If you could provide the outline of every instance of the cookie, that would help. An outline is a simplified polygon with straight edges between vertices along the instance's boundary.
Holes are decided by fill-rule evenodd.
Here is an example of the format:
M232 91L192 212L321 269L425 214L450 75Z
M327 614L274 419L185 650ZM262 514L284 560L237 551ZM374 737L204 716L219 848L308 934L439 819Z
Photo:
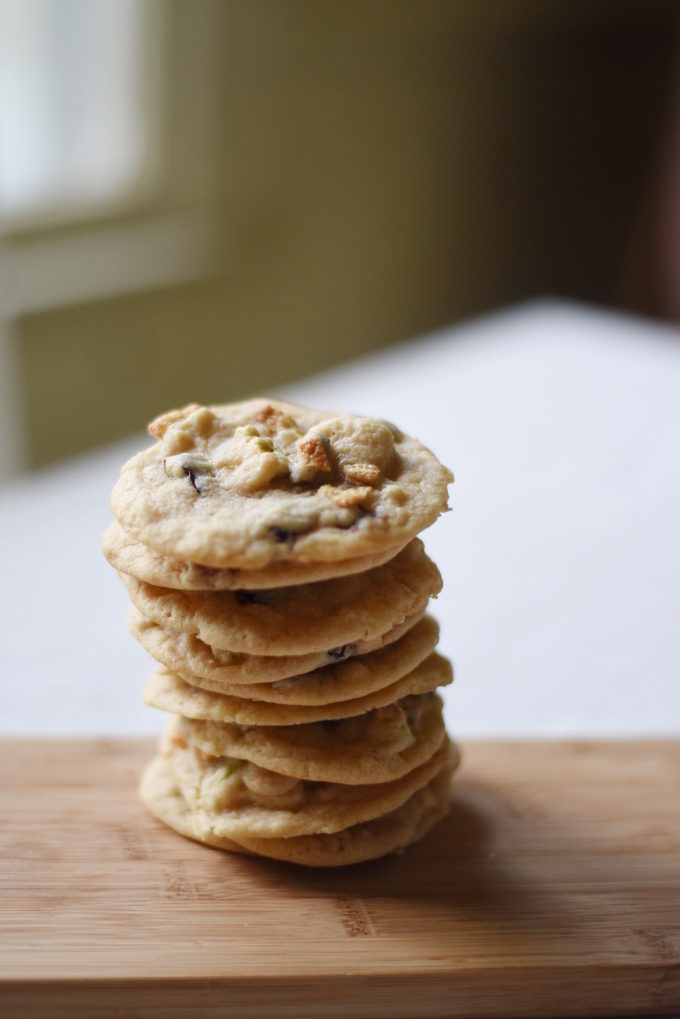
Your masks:
M198 830L214 836L232 838L287 838L313 834L330 834L377 817L398 808L416 791L428 783L447 763L456 765L458 752L447 744L442 745L430 759L404 776L391 782L359 786L305 782L270 773L248 762L234 762L227 758L208 758L190 748L170 747L165 754L178 787L195 817Z
M133 606L128 616L128 626L131 632L157 661L196 685L220 692L230 692L228 687L245 686L260 687L290 677L298 677L357 656L363 656L395 642L418 622L423 613L407 618L404 622L371 640L357 642L305 655L277 656L259 656L236 653L211 647L193 635L168 631L146 618Z
M376 819L351 826L336 833L283 838L262 838L243 836L236 840L215 835L198 823L177 785L167 760L158 754L145 768L140 787L140 796L152 814L182 835L227 851L258 855L313 867L329 867L359 863L395 852L400 852L410 844L422 838L432 826L448 812L450 778L454 766L447 762L435 776L398 808Z
M104 554L117 570L133 601L129 629L161 664L147 684L146 702L171 714L158 753L144 773L139 793L153 814L184 835L218 847L317 867L353 863L400 850L423 835L447 810L449 781L459 756L447 739L436 689L452 681L451 664L435 652L439 626L424 613L441 588L441 578L416 535L447 509L447 489L454 477L424 445L383 420L308 410L274 400L259 399L212 407L188 406L161 416L148 427L157 442L125 463L110 499L115 519L103 538Z
M112 493L111 509L122 527L139 542L170 558L220 568L259 569L279 561L306 563L336 562L382 552L405 543L430 524L446 509L451 474L426 447L390 424L367 417L323 413L272 400L260 399L208 408L192 405L159 417L148 428L158 442L126 463Z
M255 855L244 847L227 838L211 839L205 835L201 839L195 818L180 791L166 756L156 754L148 763L142 773L138 791L140 798L152 815L179 833L197 841L202 841L227 851L249 855Z
M404 544L387 548L379 553L328 563L301 563L294 561L276 562L261 569L216 568L170 558L154 551L132 537L114 520L104 534L102 547L105 557L118 571L155 586L184 590L242 590L267 589L312 582L364 571L384 563L400 551Z
M223 682L216 672L214 655L203 645L209 656L196 654L188 659L180 653L187 643L196 644L195 638L167 633L153 623L141 624L145 634L140 638L149 651L171 671L191 685L214 693L284 705L322 705L364 696L392 684L421 663L435 649L440 628L432 617L427 616L417 622L396 640L373 652L348 658L309 672L270 682L246 684ZM205 669L199 664L204 657L208 663ZM192 667L201 667L201 674L192 671ZM285 659L271 659L276 663ZM171 651L165 653L167 645Z
M415 538L398 555L382 565L361 573L293 587L256 591L193 592L154 587L125 574L121 574L133 602L143 615L167 629L196 635L212 647L241 653L268 656L301 655L377 638L409 617L424 610L430 598L439 592L442 583L439 571L426 554L421 540Z
M402 776L429 758L441 744L445 736L442 718L442 702L436 694L419 694L357 716L333 721L283 726L248 726L180 717L170 724L177 726L180 737L210 756L226 756L250 761L269 771L305 780L351 784L367 784L390 781Z
M449 661L434 652L411 671L394 682L373 692L355 698L317 705L285 705L247 699L243 697L210 692L191 685L162 667L151 676L144 693L145 702L150 706L189 718L246 725L263 725L267 726L292 725L343 718L359 715L378 707L383 707L409 695L431 692L452 682L452 670Z

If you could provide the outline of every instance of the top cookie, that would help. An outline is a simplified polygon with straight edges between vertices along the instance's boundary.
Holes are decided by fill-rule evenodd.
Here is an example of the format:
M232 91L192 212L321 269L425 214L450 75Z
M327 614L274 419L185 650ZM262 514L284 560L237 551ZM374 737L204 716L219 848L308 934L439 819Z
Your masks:
M137 539L163 555L213 567L257 569L282 560L309 563L331 562L362 556L405 543L447 509L447 487L453 476L426 447L388 423L369 418L327 414L268 399L258 399L229 405L202 407L194 404L158 417L148 428L159 441L127 462L112 493L111 509L122 526Z

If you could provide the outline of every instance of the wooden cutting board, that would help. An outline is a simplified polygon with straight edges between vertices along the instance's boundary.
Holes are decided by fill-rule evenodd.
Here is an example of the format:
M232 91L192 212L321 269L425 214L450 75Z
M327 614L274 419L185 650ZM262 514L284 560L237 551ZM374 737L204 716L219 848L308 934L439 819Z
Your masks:
M152 748L148 742L80 741L0 743L0 1015L30 1017L246 1017L567 1016L665 1014L680 1010L680 744L667 742L471 743L464 747L465 762L453 786L451 814L429 837L403 855L334 872L307 871L295 866L224 854L180 838L147 816L134 795L137 774Z

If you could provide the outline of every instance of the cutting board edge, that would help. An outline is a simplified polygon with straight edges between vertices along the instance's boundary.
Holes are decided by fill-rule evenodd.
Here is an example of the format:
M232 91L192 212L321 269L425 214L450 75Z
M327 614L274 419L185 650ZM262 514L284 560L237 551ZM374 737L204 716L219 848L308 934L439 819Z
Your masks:
M225 1019L240 1019L246 1013L250 1019L302 1019L318 1016L320 1007L329 1019L360 1019L540 1019L549 1013L551 1018L661 1015L676 1015L680 1007L680 963L660 966L645 964L638 967L610 966L596 968L565 966L556 981L554 968L545 967L545 984L540 980L540 967L509 967L486 974L483 998L479 991L478 974L473 970L461 970L455 973L406 973L395 982L394 975L346 973L342 975L317 973L301 980L293 975L257 980L234 977L179 978L175 980L142 977L117 980L108 979L0 981L0 1001L5 1019L15 1015L35 1019L51 1007L68 1008L73 1019L90 1018L94 1007L101 1008L104 995L107 1009L114 1009L117 1017L189 1019L219 1015Z

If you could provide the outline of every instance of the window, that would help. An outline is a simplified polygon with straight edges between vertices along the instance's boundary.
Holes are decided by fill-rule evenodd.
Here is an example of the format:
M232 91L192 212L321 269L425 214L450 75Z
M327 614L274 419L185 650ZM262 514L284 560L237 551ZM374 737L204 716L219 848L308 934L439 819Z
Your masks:
M153 99L156 94L150 20L153 2L141 0L0 0L0 215L6 225L92 215L129 201L138 193L151 168L156 131Z
M0 483L30 463L28 446L31 424L26 396L31 384L25 368L23 339L26 319L105 299L126 300L131 294L150 291L162 294L176 286L213 277L223 261L224 232L214 196L221 179L214 147L221 92L215 87L223 62L224 15L221 3L184 4L182 0L0 0ZM55 387L53 403L43 409L46 414L59 414L61 395ZM92 329L92 343L98 343L98 329ZM174 102L170 118L165 108Z

